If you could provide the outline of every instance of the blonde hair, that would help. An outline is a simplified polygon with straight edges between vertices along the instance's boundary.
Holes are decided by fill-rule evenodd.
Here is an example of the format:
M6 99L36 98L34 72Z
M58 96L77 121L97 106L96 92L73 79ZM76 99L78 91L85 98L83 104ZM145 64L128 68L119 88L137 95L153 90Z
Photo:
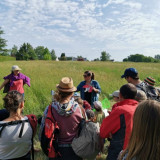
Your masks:
M140 103L135 112L133 122L133 128L129 143L127 149L123 152L121 157L120 160L122 160L123 156L127 153L128 153L126 160L132 160L130 159L135 158L138 160L144 159L149 160L160 160L160 113L160 103L156 101L151 100L147 100Z

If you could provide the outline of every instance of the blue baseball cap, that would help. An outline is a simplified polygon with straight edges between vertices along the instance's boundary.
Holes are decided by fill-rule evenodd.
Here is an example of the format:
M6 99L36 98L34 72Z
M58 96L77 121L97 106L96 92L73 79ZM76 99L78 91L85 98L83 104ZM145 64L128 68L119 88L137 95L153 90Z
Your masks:
M135 78L139 78L138 75L138 73L136 69L134 68L127 68L124 73L121 77L121 78L130 77Z

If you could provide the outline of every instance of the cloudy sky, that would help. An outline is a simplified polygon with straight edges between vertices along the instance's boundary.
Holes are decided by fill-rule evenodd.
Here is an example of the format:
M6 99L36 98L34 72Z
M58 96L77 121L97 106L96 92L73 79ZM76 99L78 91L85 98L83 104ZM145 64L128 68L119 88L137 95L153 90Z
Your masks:
M116 59L114 60L119 61L131 54L140 53L149 56L153 56L156 54L160 54L160 1L156 0L82 0L0 0L0 25L5 32L4 38L8 40L8 48L12 48L15 43L18 47L25 42L29 42L34 47L42 45L50 49L54 49L58 56L63 52L65 52L67 56L74 56L81 55L91 60L92 59L100 57L101 51L104 50L111 54L111 58Z

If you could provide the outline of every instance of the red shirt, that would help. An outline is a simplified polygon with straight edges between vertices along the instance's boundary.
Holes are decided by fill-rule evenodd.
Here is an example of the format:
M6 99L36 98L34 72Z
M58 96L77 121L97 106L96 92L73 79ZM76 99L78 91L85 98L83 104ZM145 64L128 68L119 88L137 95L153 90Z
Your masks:
M21 93L22 95L24 93L23 82L23 80L21 79L19 80L13 81L13 85L11 86L10 87L10 91L15 90Z

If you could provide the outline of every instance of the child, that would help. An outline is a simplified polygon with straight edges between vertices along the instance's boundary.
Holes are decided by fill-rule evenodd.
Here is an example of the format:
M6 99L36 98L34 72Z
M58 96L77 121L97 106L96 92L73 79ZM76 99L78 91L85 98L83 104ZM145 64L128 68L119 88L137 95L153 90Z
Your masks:
M115 91L109 96L112 96L114 101L117 103L118 101L119 103L119 90Z
M94 102L93 102L95 110L96 110L95 113L95 118L96 118L95 122L98 122L100 126L102 122L105 117L105 115L102 109L102 103L100 101L96 101Z
M139 102L141 102L148 99L147 98L147 97L144 91L140 90L137 90L137 94L135 100Z
M155 79L151 77L148 77L144 79L144 82L148 84L146 85L154 86L155 84Z

